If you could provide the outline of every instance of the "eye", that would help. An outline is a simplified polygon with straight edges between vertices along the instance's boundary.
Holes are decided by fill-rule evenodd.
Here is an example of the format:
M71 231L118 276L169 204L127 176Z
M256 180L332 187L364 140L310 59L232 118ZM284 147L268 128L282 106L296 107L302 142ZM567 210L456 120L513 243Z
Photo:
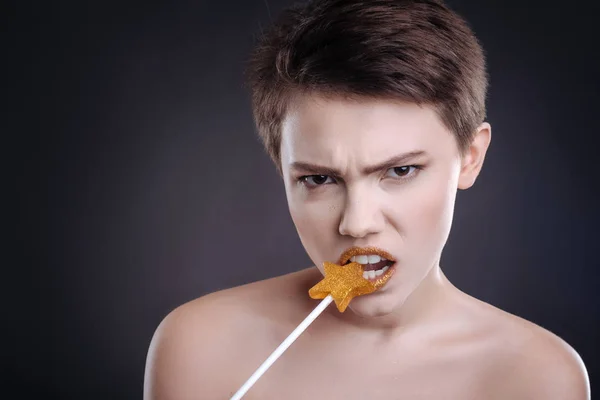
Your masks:
M397 178L406 178L411 176L415 174L416 170L420 169L420 167L415 165L410 165L412 166L403 166L391 168L386 172L386 176L388 177Z
M306 175L308 176L303 176L299 178L299 181L307 186L311 188L313 187L320 186L334 182L332 178L326 175Z

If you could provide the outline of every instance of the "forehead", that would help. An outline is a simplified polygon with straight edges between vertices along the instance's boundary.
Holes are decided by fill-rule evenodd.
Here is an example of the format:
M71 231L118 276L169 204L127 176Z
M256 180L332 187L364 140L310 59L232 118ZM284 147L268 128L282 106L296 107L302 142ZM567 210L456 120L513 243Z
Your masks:
M349 158L375 160L405 152L421 150L433 155L446 153L451 156L457 154L456 143L452 134L443 124L433 108L399 101L373 99L363 100L328 99L313 96L298 97L292 104L282 125L282 163L291 163L296 161L329 163Z

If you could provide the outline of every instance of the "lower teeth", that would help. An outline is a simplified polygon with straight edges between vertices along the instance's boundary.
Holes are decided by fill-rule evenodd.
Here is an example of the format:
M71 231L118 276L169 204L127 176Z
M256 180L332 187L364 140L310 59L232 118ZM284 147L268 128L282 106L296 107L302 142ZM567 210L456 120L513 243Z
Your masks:
M365 271L363 273L363 278L366 279L374 279L384 274L389 268L389 266L386 266L381 269L377 270Z

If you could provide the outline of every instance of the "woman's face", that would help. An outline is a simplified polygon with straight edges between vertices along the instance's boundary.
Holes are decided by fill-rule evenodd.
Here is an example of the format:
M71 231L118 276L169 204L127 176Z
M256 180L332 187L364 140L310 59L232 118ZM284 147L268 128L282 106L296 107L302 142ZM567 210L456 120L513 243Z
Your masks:
M300 238L310 258L323 273L323 261L339 262L340 256L351 247L376 247L388 253L395 261L391 277L381 289L373 294L354 299L349 308L362 315L385 315L400 306L438 262L450 231L456 194L462 169L461 160L454 137L431 108L404 103L380 100L352 101L326 99L315 97L302 97L295 102L288 113L282 127L281 163L289 209Z

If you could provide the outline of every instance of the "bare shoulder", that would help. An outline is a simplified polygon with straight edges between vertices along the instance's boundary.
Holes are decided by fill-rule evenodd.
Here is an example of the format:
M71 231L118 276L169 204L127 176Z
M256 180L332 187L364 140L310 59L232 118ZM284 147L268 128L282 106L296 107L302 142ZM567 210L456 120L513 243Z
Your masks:
M512 368L506 371L507 382L511 383L510 390L515 392L515 399L543 398L548 400L557 399L589 400L590 396L589 378L583 361L577 352L566 342L556 335L545 329L525 320L519 320L521 326L512 331L516 341L513 348L516 352L513 365L507 364Z
M269 349L268 338L276 335L277 325L285 322L290 306L284 299L292 298L288 292L300 289L307 274L306 270L209 294L178 307L164 318L154 333L147 355L144 383L144 400L176 399L180 400L201 398L206 399L227 399L237 387L236 375L247 376L247 369L244 365L244 360L252 360L251 369L256 367L256 357L264 358L265 351ZM248 331L253 331L254 335L248 335Z
M590 400L589 378L582 358L569 344L557 335L531 322L488 305L485 312L489 314L489 326L494 331L489 360L492 364L490 381L493 389L490 398L533 399L557 399Z

